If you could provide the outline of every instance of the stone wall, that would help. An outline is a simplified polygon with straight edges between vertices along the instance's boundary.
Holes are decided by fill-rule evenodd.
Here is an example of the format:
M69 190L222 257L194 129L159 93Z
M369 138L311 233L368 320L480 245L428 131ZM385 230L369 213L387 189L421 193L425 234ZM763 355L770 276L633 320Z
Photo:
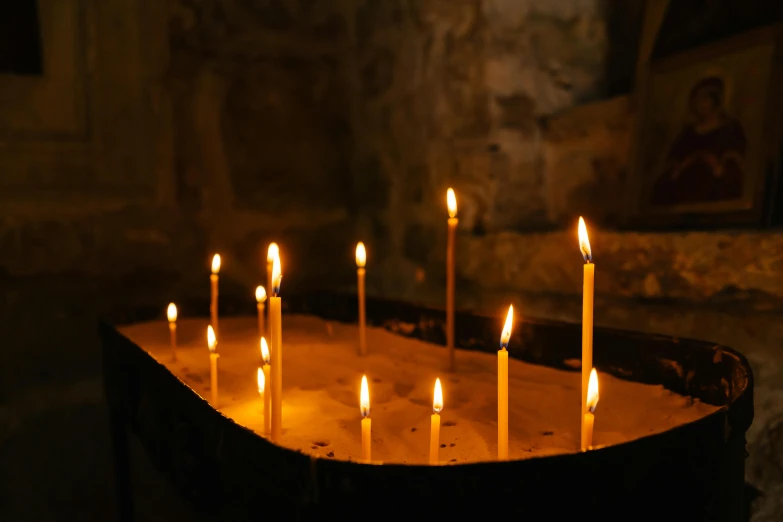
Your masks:
M350 131L346 66L350 63L345 19L338 2L237 2L181 0L175 3L170 27L171 63L167 79L173 102L177 191L179 205L202 216L213 248L222 252L234 277L248 285L263 279L265 248L270 240L281 244L286 286L328 284L350 273L352 228L350 224ZM333 271L345 265L346 272Z
M170 183L165 122L165 94L161 81L165 68L165 11L155 2L116 1L97 10L93 3L82 0L43 0L38 3L43 52L43 74L24 76L0 75L0 171L0 249L3 253L0 271L15 276L34 276L59 273L90 273L96 277L114 276L151 266L172 266L172 259L186 256L195 257L202 247L189 218L173 211L168 198ZM141 26L145 27L145 39L138 38Z
M625 35L626 40L609 45L607 21L621 15L629 28L639 21L639 2L464 0L455 1L435 0L426 2L357 1L353 33L357 54L353 123L357 137L354 153L354 189L361 219L361 232L389 268L374 284L410 296L416 292L416 281L441 279L446 188L453 185L459 197L460 233L478 235L500 231L548 229L574 214L581 207L572 205L570 194L582 186L576 174L563 173L551 177L547 164L550 155L544 138L553 115L575 105L607 95L607 69L618 52L609 53L618 46L635 50L637 35ZM617 178L620 158L610 158L599 170ZM630 79L634 63L614 64L614 79L625 70ZM620 126L625 125L623 104L615 108ZM609 134L604 147L614 148Z
M80 272L96 277L118 277L138 269L154 271L187 281L204 277L212 250L222 252L225 277L249 287L262 279L264 248L271 239L282 244L288 285L309 285L350 277L351 241L354 235L350 222L351 146L346 65L350 63L345 19L340 2L225 2L214 0L170 2L119 0L101 8L84 0L40 2L45 63L43 77L0 76L0 144L3 148L0 164L5 174L0 182L0 245L4 253L2 269L11 275ZM344 274L332 269L347 265Z
M459 200L459 274L463 288L477 291L506 289L531 294L572 295L579 292L580 260L575 234L577 216L586 216L596 258L605 268L597 289L612 297L638 299L681 299L695 302L739 300L769 308L783 296L780 280L783 253L777 232L721 232L643 233L617 231L623 217L634 120L633 99L626 95L606 99L606 69L612 48L623 42L609 43L609 20L636 15L634 9L621 10L611 2L477 0L410 2L356 0L356 16L349 30L356 52L353 82L352 124L355 129L353 190L360 231L379 263L373 284L378 291L411 298L443 285L446 219L445 189L453 185Z

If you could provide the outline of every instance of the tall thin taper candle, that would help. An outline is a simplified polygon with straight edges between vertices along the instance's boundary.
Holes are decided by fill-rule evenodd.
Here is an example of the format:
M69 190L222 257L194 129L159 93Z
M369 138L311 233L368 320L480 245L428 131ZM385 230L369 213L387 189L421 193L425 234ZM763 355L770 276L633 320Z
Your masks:
M365 462L371 462L371 428L370 409L369 390L366 375L362 376L360 395L360 409L362 417L361 426L361 448L362 460Z
M261 353L263 364L262 369L265 380L266 386L269 387L271 383L270 378L270 352L265 338L262 336L260 343ZM269 436L271 432L271 390L267 390L264 396L264 410L265 414L264 419L264 435Z
M592 262L592 257L589 239L584 219L580 216L578 224L578 233L580 249L584 259L583 292L582 348L581 381L581 408L580 412L581 424L581 438L585 438L585 415L587 411L587 394L590 373L593 366L593 322L595 266Z
M263 368L259 367L257 370L257 379L258 391L261 397L263 405L263 420L264 434L266 434L266 430L267 420L269 416L269 411L268 404L266 398L268 394L266 391L266 372Z
M443 400L441 383L439 378L437 378L434 389L433 404L433 413L431 417L431 426L430 447L429 464L437 464L439 461L439 452L440 440L439 436L440 432L440 413L443 407Z
M359 331L359 355L366 355L367 351L366 340L366 321L365 298L365 280L366 250L363 242L358 242L356 249L357 279L358 301Z
M501 334L500 345L501 348L498 352L498 460L508 460L508 353L506 349L509 343L513 321L513 306L510 305L505 323Z
M594 414L599 398L597 373L594 367L591 369L589 380L587 398L587 410L584 416L584 429L582 433L581 444L582 452L591 448L593 444L593 434L595 417Z
M177 338L176 331L177 327L176 323L177 319L177 309L175 303L169 303L167 310L167 316L169 324L170 336L170 341L172 356L172 360L176 362L176 354Z
M266 289L262 286L258 286L255 291L255 296L257 301L258 323L258 327L259 337L263 337L266 335L265 328L265 304L267 297Z
M212 260L210 280L211 284L210 318L210 323L214 330L216 338L219 337L218 318L218 275L221 265L221 257L219 254L215 254Z
M446 266L447 278L446 313L446 339L449 358L449 370L454 372L456 368L455 351L454 322L455 306L454 302L455 296L455 251L456 229L458 224L457 213L457 203L455 194L452 188L447 189L447 204L449 216L448 223L447 254Z
M207 337L210 359L210 382L211 400L212 406L216 408L218 405L218 377L217 360L219 356L217 349L217 339L211 324L207 330Z
M272 297L270 297L269 320L271 347L271 377L272 409L271 438L273 442L280 442L282 434L282 382L283 376L282 369L283 359L281 301L279 294L282 276L279 253L276 253L273 263L272 276Z
M271 292L273 284L272 281L272 277L273 263L276 256L279 256L279 246L274 242L269 244L267 252L267 260L266 265L267 283L266 288Z

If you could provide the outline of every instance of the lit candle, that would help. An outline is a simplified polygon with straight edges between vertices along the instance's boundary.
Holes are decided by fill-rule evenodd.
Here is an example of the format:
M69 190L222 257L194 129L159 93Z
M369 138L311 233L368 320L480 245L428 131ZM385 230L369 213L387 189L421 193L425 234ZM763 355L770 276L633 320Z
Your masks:
M361 442L362 460L365 462L371 462L371 431L370 406L368 385L366 375L363 375L361 383L360 400L360 409L362 417L361 426Z
M506 349L508 345L510 338L513 319L513 305L510 305L506 320L502 332L500 342L501 349L498 352L498 460L508 460L508 353Z
M443 401L441 383L439 378L437 378L435 384L433 402L433 413L431 417L430 457L429 460L429 464L437 464L439 461L439 448L440 442L439 438L440 430L440 416L439 414L443 407Z
M591 448L593 444L593 436L594 422L595 418L594 414L599 398L597 373L594 367L590 372L586 406L586 411L584 415L584 428L582 432L581 443L581 449L584 451Z
M584 259L583 294L582 344L581 383L581 437L584 441L585 433L585 415L587 411L587 392L590 373L593 366L593 324L594 282L595 266L592 262L591 248L584 220L580 215L578 226L578 233L580 248Z
M216 349L217 347L217 339L211 324L207 330L207 340L210 357L210 381L212 405L213 407L217 407L218 401L218 385L217 364L217 360L219 356Z
M219 335L218 328L218 275L221 265L221 257L219 254L215 254L212 260L210 280L211 282L211 295L210 308L211 326L213 327L216 337Z
M263 363L262 369L264 376L266 382L270 382L270 352L265 338L262 336L260 343L261 354ZM268 436L271 432L271 393L266 393L264 396L264 434Z
M258 327L259 337L263 337L265 334L265 303L267 298L266 289L262 286L258 286L255 291L255 296L257 301L258 323Z
M177 309L175 303L169 303L167 310L167 316L169 324L170 336L170 340L172 355L172 360L176 361L176 352L177 338L176 333Z
M266 379L266 372L260 366L257 370L257 379L258 391L262 401L263 407L263 420L264 434L267 434L266 430L267 420L269 416L269 412L267 406L266 396L269 394L265 393Z
M366 325L365 294L366 250L363 242L358 242L356 249L357 277L359 317L359 355L366 355L367 351L366 346Z
M279 442L282 434L282 362L283 358L282 347L281 299L279 294L282 276L279 252L276 252L273 262L272 272L272 295L269 299L270 304L269 313L271 349L271 404L272 408L271 415L271 437L273 442Z
M276 243L272 242L268 246L266 266L267 282L266 288L271 290L272 286L272 277L273 263L276 256L279 256L279 248Z
M455 194L452 188L447 189L447 204L449 217L448 222L447 261L447 284L446 307L446 341L449 357L449 370L454 372L456 367L454 341L454 307L455 285L455 239L458 220L456 216L457 212L457 203Z

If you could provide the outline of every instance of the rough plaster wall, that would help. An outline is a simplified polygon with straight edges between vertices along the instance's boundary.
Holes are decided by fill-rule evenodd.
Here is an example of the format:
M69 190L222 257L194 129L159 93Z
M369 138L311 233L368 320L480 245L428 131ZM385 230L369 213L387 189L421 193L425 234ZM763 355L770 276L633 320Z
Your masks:
M201 215L209 232L210 248L223 252L232 275L249 287L263 280L265 249L269 241L280 242L287 286L328 286L350 273L332 270L350 259L350 199L346 187L350 182L350 129L345 85L346 28L337 3L276 1L257 3L183 0L175 3L171 23L172 56L169 80L174 95L176 176L180 197L179 204Z
M446 187L453 186L459 195L460 234L478 235L508 230L539 230L562 224L574 211L563 208L573 200L568 194L593 180L578 181L575 175L550 167L545 137L553 117L576 104L605 96L609 61L614 55L608 41L607 20L617 11L611 2L593 0L540 2L520 0L475 0L411 2L357 0L351 34L357 57L353 92L355 140L354 159L355 194L360 215L361 233L386 261L374 283L379 289L411 297L421 290L422 281L440 285L442 274ZM623 108L619 108L619 125L627 124ZM632 22L638 11L621 11Z

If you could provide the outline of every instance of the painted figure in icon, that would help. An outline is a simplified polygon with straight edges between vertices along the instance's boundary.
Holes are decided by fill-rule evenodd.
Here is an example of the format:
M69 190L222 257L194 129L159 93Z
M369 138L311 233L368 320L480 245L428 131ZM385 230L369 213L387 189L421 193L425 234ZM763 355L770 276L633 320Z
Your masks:
M670 147L665 168L656 181L653 187L651 203L657 206L662 206L731 200L741 198L743 190L743 166L746 149L746 137L740 122L726 113L724 106L725 85L723 78L712 76L701 79L692 87L689 97L689 107L691 121L685 125Z

